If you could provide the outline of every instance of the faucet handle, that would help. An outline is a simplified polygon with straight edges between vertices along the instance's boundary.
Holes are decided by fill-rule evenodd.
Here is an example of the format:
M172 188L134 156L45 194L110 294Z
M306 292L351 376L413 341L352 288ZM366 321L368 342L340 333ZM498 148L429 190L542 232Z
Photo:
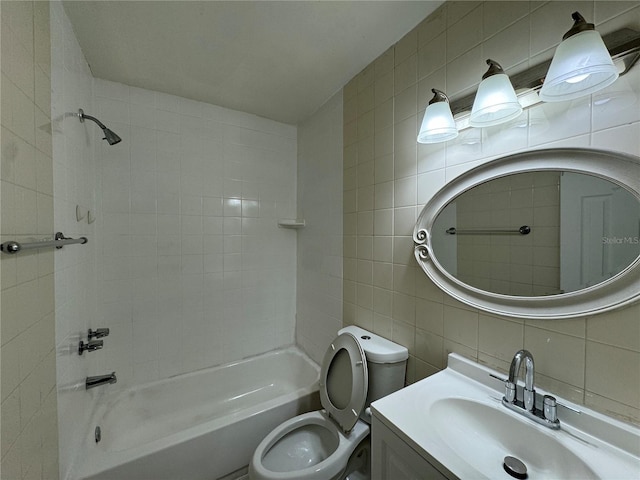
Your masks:
M513 403L516 398L516 387L515 383L511 382L507 379L498 376L493 374L489 374L489 376L500 381L504 383L505 387L505 393L504 397L509 403Z
M551 422L557 422L557 403L556 398L550 395L545 395L543 398L543 413L545 419Z
M581 411L573 407L557 401L556 398L550 395L545 395L543 398L543 406L544 418L552 422L557 422L557 406L559 405L577 414L581 414Z
M95 330L89 329L88 332L88 339L90 340L93 338L102 338L107 336L111 333L110 332L109 328L99 328Z
M78 351L79 355L82 355L84 351L89 351L89 352L98 350L103 348L103 341L101 340L93 340L86 343L82 341L80 341Z

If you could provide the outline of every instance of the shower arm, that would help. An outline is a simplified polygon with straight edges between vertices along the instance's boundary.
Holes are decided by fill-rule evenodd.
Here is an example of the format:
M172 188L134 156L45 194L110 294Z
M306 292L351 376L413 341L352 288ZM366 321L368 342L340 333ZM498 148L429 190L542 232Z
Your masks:
M81 123L84 123L85 118L94 122L104 131L107 127L95 117L88 115L84 113L83 109L79 109L78 113L78 117L79 117Z
M88 119L96 123L102 130L104 134L104 138L103 139L107 141L109 145L113 145L119 143L122 139L116 134L108 128L101 122L96 118L92 116L86 115L82 109L79 109L77 114L81 123L84 123L84 119Z

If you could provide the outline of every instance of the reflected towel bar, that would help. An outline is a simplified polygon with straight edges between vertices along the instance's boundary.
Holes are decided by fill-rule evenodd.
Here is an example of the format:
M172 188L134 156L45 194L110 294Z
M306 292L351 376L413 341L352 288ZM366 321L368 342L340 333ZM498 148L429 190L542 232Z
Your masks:
M487 235L491 234L506 235L526 235L531 232L531 228L526 225L522 225L519 229L515 230L503 229L492 229L462 230L458 230L454 227L450 227L450 228L446 230L446 233L452 235Z
M52 240L29 243L21 243L14 241L9 241L1 244L0 249L3 253L14 254L23 250L34 249L49 247L54 247L59 249L66 245L79 244L86 244L88 241L87 237L81 237L76 239L65 237L62 232L57 232Z

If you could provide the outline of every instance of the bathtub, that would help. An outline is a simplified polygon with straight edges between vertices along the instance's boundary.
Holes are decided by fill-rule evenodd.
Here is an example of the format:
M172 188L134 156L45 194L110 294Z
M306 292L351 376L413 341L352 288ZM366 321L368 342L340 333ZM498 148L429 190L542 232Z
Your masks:
M320 408L318 392L319 367L296 347L289 347L225 365L178 376L132 388L109 397L97 408L92 420L86 451L81 454L73 478L96 480L214 480L224 477L234 478L233 472L243 472L259 442L275 427L287 419L302 413ZM97 444L94 439L95 426L100 426L102 438Z

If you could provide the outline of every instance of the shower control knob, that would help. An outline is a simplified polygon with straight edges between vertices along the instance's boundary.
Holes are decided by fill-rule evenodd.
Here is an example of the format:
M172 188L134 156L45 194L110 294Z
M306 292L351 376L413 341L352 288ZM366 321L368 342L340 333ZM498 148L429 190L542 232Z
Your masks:
M101 349L103 348L103 341L101 340L93 340L86 342L80 341L78 351L79 355L82 355L84 351L89 351L89 352Z
M88 332L88 339L90 340L93 338L102 338L107 336L111 333L110 332L109 328L99 328L95 330L89 329Z

